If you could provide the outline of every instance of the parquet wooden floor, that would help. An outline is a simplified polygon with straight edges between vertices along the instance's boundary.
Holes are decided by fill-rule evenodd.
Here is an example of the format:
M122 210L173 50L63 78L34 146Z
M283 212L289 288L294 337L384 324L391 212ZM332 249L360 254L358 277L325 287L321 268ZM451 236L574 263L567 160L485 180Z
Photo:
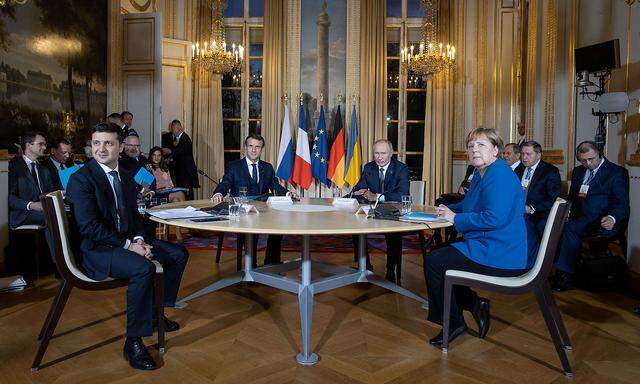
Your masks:
M319 364L307 367L297 365L294 358L301 345L297 297L263 286L235 286L193 301L183 310L169 310L169 316L181 323L183 329L168 335L168 348L159 371L145 372L132 370L122 357L125 323L125 288L106 292L73 291L56 332L44 359L45 367L33 374L29 369L37 346L36 337L57 288L57 282L51 277L39 281L37 286L19 294L0 294L0 383L337 383L554 383L572 381L565 378L534 298L492 295L492 327L486 339L480 340L472 334L463 336L454 342L447 357L425 341L439 330L426 321L425 312L418 303L367 284L347 287L317 295L313 318L312 347L320 356ZM577 383L638 383L640 375L640 318L629 311L636 302L619 294L595 294L583 291L571 291L556 296L574 346L569 355ZM225 251L220 266L214 265L212 252L196 251L191 254L180 295L192 292L235 269L235 256ZM407 256L404 265L404 285L424 294L425 288L419 256ZM335 263L350 264L352 255L336 254L321 257ZM384 257L374 256L375 271L384 271ZM475 325L470 316L467 321L473 329ZM147 338L147 344L155 342L155 338Z

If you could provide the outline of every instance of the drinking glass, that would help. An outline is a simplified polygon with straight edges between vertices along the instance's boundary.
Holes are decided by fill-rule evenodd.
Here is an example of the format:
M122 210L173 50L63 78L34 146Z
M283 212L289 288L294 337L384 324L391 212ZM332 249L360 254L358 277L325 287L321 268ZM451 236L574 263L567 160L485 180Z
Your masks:
M401 214L407 214L411 212L412 200L412 199L410 195L403 195L401 198L402 203L402 207Z
M146 204L144 199L138 199L137 202L137 207L139 214L143 215L146 211Z
M232 219L236 219L239 217L241 204L239 203L240 199L240 198L237 197L230 200L229 203L228 209L229 213L229 217Z
M239 200L239 204L243 205L244 204L248 201L247 192L247 187L239 187L239 191L238 189L239 195L238 194Z

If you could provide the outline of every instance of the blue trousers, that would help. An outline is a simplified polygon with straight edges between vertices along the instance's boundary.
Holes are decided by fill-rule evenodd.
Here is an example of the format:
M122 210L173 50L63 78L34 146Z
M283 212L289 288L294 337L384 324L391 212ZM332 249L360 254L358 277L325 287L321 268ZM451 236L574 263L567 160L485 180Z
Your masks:
M575 265L581 248L582 238L588 235L593 235L614 236L619 230L619 222L610 230L603 229L600 225L600 218L594 221L590 221L586 218L580 217L570 219L565 223L562 236L560 242L558 252L557 269L563 272L573 274L575 270Z
M120 279L124 279L129 281L127 292L127 337L135 337L150 336L153 330L152 323L154 300L153 280L155 273L155 267L153 263L144 257L123 248L112 248L113 252L109 276ZM157 260L163 265L164 275L164 307L174 307L180 283L188 258L188 251L182 246L155 239L150 239L146 242L152 246L153 259Z

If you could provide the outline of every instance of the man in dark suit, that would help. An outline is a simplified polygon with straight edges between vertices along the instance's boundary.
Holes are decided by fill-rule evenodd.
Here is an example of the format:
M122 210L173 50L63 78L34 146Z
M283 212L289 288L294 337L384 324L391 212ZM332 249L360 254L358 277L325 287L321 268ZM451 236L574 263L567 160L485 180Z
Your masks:
M560 195L561 185L561 181L558 168L553 165L541 160L542 156L542 148L540 144L535 141L528 141L523 144L521 148L521 163L515 170L516 174L521 181L521 185L526 197L525 206L526 210L525 223L527 227L528 237L528 243L529 267L531 267L536 255L539 243L542 237L548 216L551 208L556 199Z
M502 153L502 157L505 161L511 168L514 172L521 163L521 148L517 143L513 143L506 144Z
M552 281L552 288L557 291L563 291L571 288L576 260L581 248L581 241L584 236L597 234L609 237L617 234L620 230L621 224L629 215L630 210L629 199L629 176L627 170L611 162L602 156L596 143L592 141L584 141L577 147L576 156L581 165L573 169L570 189L568 198L572 203L569 219L565 225L558 250L557 271Z
M46 141L43 135L33 132L23 134L21 144L23 155L12 159L9 163L9 199L9 224L11 228L16 228L22 225L45 225L43 210L40 201L40 195L57 190L57 182L47 167L38 164L37 159L43 156L46 148Z
M229 193L233 196L238 196L240 187L245 187L247 191L247 196L290 195L294 198L300 198L295 191L288 191L278 183L273 166L269 163L259 159L265 143L264 138L257 134L251 134L244 140L245 157L228 163L222 181L218 184L213 193L212 198L214 205L222 202L223 196ZM265 257L265 264L281 263L280 254L282 235L269 235ZM257 241L253 241L253 255L256 255ZM243 236L239 234L238 239L241 244Z
M373 146L374 160L365 165L358 183L353 187L352 195L363 197L370 201L388 202L392 201L399 202L404 194L409 196L410 184L408 167L403 163L393 158L393 147L390 141L382 139L375 142ZM402 249L402 234L392 233L385 235L387 247L386 276L387 280L397 283L398 270L396 272L397 260L401 257ZM354 236L354 243L357 251L358 244L357 237Z
M71 167L75 164L71 159L71 144L68 140L61 138L56 140L51 144L50 151L50 155L43 163L44 166L48 168L56 184L56 190L62 190L63 188L59 175L59 171Z
M153 278L156 270L150 259L158 260L164 268L164 304L168 307L174 306L182 275L188 259L188 252L184 247L144 236L142 220L137 211L136 200L136 185L130 172L118 166L118 158L122 148L118 125L100 123L94 127L92 135L93 159L88 161L83 167L71 176L67 190L67 195L81 239L82 265L91 279L100 280L110 277L128 280L127 301L127 336L124 347L124 355L133 368L148 370L156 368L156 364L143 343L142 337L151 335L153 327ZM165 317L154 321L164 321L166 330L170 332L179 329L179 325Z
M123 153L120 160L120 164L125 168L133 173L137 173L140 168L150 164L149 160L141 153L141 146L139 137L136 135L130 135L124 138L124 148Z
M179 120L173 120L170 125L173 139L171 143L163 143L163 153L170 155L171 160L170 165L173 169L175 180L175 187L186 188L189 190L187 199L193 199L193 189L200 187L197 173L197 169L193 155L193 146L190 137L184 132L184 128ZM168 147L164 147L164 144L168 144ZM163 142L166 140L163 135Z

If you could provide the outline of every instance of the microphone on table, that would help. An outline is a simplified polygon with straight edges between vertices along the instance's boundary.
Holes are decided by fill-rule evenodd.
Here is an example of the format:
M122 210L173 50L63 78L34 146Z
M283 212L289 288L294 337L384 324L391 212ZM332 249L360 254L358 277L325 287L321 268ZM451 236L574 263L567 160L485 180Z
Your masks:
M213 179L202 170L201 169L197 169L197 173L203 176L212 182L216 185L218 185L218 182Z

